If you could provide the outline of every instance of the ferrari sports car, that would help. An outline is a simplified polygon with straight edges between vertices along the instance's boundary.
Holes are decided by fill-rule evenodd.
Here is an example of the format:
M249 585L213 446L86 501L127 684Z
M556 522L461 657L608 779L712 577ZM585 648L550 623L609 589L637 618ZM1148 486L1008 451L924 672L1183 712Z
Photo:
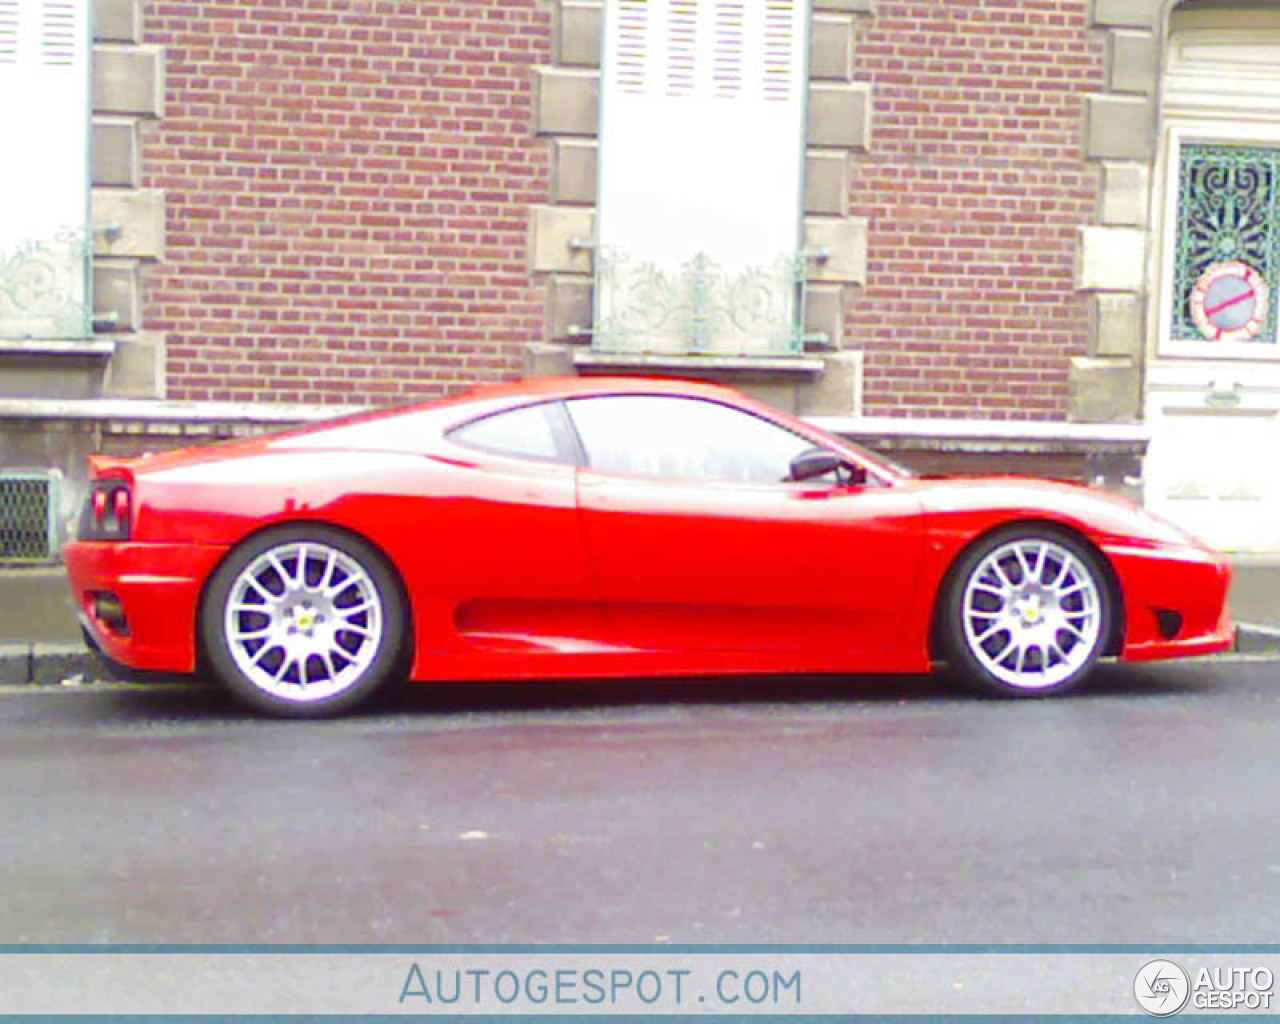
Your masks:
M74 595L90 643L125 669L210 673L249 705L281 715L312 716L349 709L396 676L425 681L770 673L920 673L942 664L958 679L990 694L1025 697L1062 693L1080 682L1101 657L1135 661L1213 653L1229 647L1233 632L1226 606L1230 567L1215 551L1127 500L1083 486L1021 478L924 478L725 387L671 380L574 378L499 386L440 401L361 415L251 440L128 459L95 456L77 537L64 551Z

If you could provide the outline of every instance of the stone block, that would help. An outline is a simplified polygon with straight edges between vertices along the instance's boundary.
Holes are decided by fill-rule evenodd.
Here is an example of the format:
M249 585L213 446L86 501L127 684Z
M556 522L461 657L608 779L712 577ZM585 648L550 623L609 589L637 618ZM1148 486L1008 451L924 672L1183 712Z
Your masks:
M834 83L813 81L810 85L809 97L807 138L810 145L833 147L864 151L871 146L871 116L872 98L871 85L867 82Z
M589 208L562 206L533 206L531 210L530 249L530 266L535 273L565 272L591 274L592 262L590 245L594 236L594 212Z
M93 0L93 29L95 40L125 43L140 43L142 33L141 0Z
M811 22L810 53L810 79L848 82L853 77L853 43L852 20L849 15L815 13Z
M547 300L548 320L548 340L571 342L582 344L590 341L590 332L593 322L593 287L590 280L579 277L568 277L554 276L549 280Z
M101 186L137 187L141 180L138 145L137 120L127 117L94 117L92 127L92 184Z
M599 72L585 70L549 67L535 68L535 115L536 133L546 135L595 135L598 129L599 111Z
M576 373L572 355L572 348L567 345L543 343L531 343L525 346L524 355L524 371L526 377L569 376Z
M828 354L824 360L825 365L821 374L814 380L800 386L797 397L799 409L802 415L856 415L860 413L862 402L863 378L863 351L845 351Z
M1146 164L1107 161L1103 163L1102 208L1102 222L1107 225L1145 227L1149 220L1150 190L1150 169Z
M1150 162L1155 150L1156 140L1156 121L1153 104L1149 98L1114 94L1097 94L1086 97L1086 154L1092 158L1108 160L1130 160Z
M575 138L557 138L553 147L552 197L554 203L593 205L596 201L597 193L597 159L598 147L594 140Z
M560 65L588 67L599 67L601 62L602 32L603 13L601 4L574 0L563 0L557 9L555 31L555 60Z
M141 332L120 337L115 352L108 366L104 387L107 397L132 398L164 398L164 335L153 332Z
M147 259L162 259L165 251L165 197L162 189L133 189L93 188L92 193L92 218L95 256L125 256Z
M821 150L809 149L806 155L806 175L805 208L806 213L845 216L848 211L849 175L849 159L845 150Z
M95 332L125 332L137 330L141 325L141 291L137 263L130 259L95 259L93 263L93 308Z
M1110 33L1109 85L1112 91L1117 92L1150 95L1155 92L1159 71L1159 49L1154 32L1118 29Z
M1070 419L1080 422L1127 422L1139 420L1141 413L1140 371L1132 360L1107 358L1076 357L1071 360L1070 372Z
M104 113L131 114L139 116L162 117L164 96L164 53L159 46L125 46L114 44L100 44L93 47L93 107L95 112Z
M843 339L843 287L838 284L807 284L805 291L804 328L807 335L823 336L822 340L814 340L808 343L809 348L819 350L841 348Z
M1093 0L1092 13L1092 23L1101 26L1126 26L1154 28L1158 25L1164 0Z
M813 10L818 11L833 11L863 14L874 14L873 0L813 0Z
M826 252L826 259L814 259L810 264L809 280L813 282L835 282L851 284L865 284L867 261L868 223L865 218L852 217L842 218L805 217L805 248L812 253Z
M1094 354L1101 356L1123 356L1137 359L1142 352L1145 333L1145 299L1137 294L1125 293L1100 293L1091 297L1094 335Z
M1134 292L1142 291L1145 283L1147 233L1138 229L1118 227L1088 226L1079 229L1076 268L1076 288L1088 291Z

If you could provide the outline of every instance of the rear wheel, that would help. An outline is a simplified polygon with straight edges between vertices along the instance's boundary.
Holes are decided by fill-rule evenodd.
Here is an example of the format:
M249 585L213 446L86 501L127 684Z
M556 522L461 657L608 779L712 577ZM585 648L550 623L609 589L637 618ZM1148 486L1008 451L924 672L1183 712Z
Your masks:
M379 554L361 540L322 526L299 526L267 531L236 548L213 576L202 608L201 623L207 660L215 675L234 695L258 709L291 717L319 716L344 711L366 698L388 679L397 664L404 637L404 606L397 583Z
M1062 692L1074 686L1086 675L1104 649L1111 617L1111 599L1105 572L1094 552L1076 538L1049 528L1028 526L999 531L984 539L963 556L952 575L940 609L939 638L948 664L961 680L981 690L1003 696L1042 696Z

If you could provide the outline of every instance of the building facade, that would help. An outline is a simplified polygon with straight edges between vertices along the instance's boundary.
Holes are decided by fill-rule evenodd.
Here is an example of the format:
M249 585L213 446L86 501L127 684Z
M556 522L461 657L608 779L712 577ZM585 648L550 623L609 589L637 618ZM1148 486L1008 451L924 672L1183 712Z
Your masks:
M1275 286L1280 270L1280 4L1154 0L354 0L0 0L0 89L31 98L5 126L13 154L0 253L0 456L0 525L28 513L23 481L56 471L47 519L56 525L72 512L87 450L139 451L260 429L349 407L419 399L522 374L636 372L710 376L926 465L1045 470L1144 493L1148 503L1231 548L1280 550L1280 488L1257 456L1274 440L1280 405Z

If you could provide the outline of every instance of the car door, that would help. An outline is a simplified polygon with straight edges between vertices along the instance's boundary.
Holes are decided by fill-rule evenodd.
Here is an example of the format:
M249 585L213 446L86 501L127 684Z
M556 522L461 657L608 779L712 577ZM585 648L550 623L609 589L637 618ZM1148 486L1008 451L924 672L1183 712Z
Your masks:
M451 543L432 545L422 573L431 580L424 588L450 586L453 592L441 595L458 634L467 644L490 652L526 655L590 653L617 643L611 623L598 604L593 570L586 552L576 505L576 445L565 440L571 431L558 403L543 402L487 414L453 427L446 434L449 469L442 482L452 493L433 492L427 499L431 525Z
M783 481L794 456L812 447L813 441L748 411L715 401L671 395L604 395L570 400L566 404L583 448L584 465L578 471L577 500L601 598L614 615L623 640L643 650L795 651L821 645L847 651L890 648L915 588L923 545L922 512L908 490L872 482L858 486L829 478L801 483Z

